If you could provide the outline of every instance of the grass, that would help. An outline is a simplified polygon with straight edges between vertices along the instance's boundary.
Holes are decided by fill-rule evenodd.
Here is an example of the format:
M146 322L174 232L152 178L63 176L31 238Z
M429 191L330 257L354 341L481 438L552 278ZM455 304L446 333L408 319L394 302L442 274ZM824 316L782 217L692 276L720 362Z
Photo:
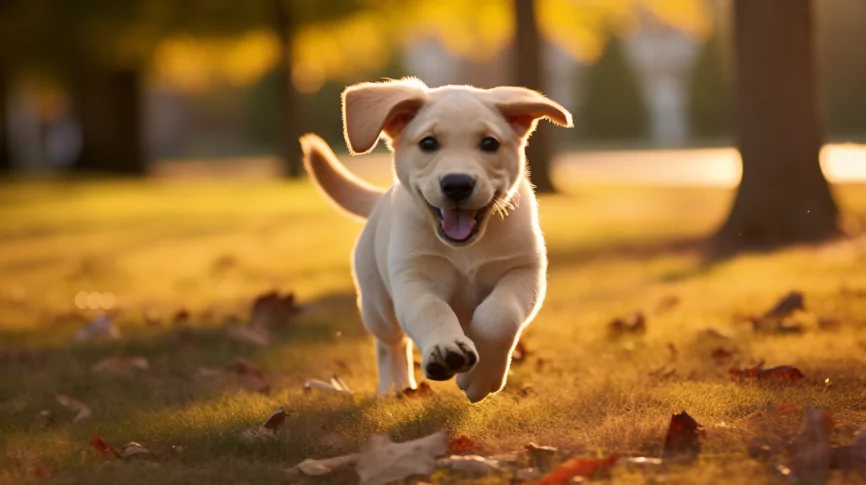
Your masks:
M797 432L800 416L772 413L773 404L788 402L827 408L836 422L832 442L847 443L866 416L866 239L857 239L709 262L700 257L700 240L721 222L733 194L723 190L573 186L568 194L542 198L541 211L551 259L548 297L544 309L524 337L531 356L513 368L506 391L478 405L469 405L452 383L433 383L436 397L412 400L376 399L373 349L356 312L347 259L359 226L340 217L303 182L178 182L152 181L21 182L0 187L0 483L287 483L286 469L303 459L353 452L373 433L388 432L396 441L418 437L443 427L483 442L488 453L515 450L532 441L583 454L615 453L658 456L670 414L686 410L707 428L707 437L699 463L658 473L616 470L610 483L780 483L771 466L747 459L747 445L754 440L779 441ZM221 327L227 319L247 319L251 299L269 289L294 290L307 311L280 332L273 344L263 349L225 339ZM813 315L801 315L807 329L803 334L759 336L733 317L740 313L761 313L792 288L803 291L811 314L837 316L842 326L834 331L819 329ZM735 364L796 365L808 378L794 386L733 383L726 373L731 361L719 366L708 354L717 345L699 336L709 328L732 334ZM75 296L81 291L114 293L121 340L74 345L73 335L96 311L76 309ZM105 462L89 454L86 444L95 432L116 445L139 441L157 454L155 461ZM251 360L263 369L273 391L264 396L241 377L201 378L196 369L229 365L237 356ZM238 433L262 422L279 405L292 412L277 440L249 444ZM610 340L606 322L638 310L648 313L648 332L640 338ZM91 372L91 365L111 355L147 356L151 369L118 376ZM301 390L306 378L327 378L337 372L355 391L353 398ZM171 316L184 308L201 334L194 346L172 342ZM840 204L857 219L866 220L866 190L860 185L835 188ZM53 399L60 392L89 404L94 416L79 423ZM57 424L42 428L34 420L42 409L58 412ZM349 471L310 483L353 483ZM664 380L649 374L665 365L677 372ZM446 473L431 478L436 483L467 482ZM680 302L668 311L656 311L661 302L673 298ZM147 325L144 314L161 314L162 325ZM476 483L500 483L505 479L487 476ZM852 483L834 474L833 483ZM669 343L678 350L672 362Z

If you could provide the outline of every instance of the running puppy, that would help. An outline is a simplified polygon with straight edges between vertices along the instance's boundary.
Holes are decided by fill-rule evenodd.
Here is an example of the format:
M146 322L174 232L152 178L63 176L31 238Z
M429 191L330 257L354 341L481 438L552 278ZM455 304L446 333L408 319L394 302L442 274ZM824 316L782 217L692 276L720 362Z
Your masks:
M538 223L537 204L527 172L524 150L527 140L541 117L564 127L572 127L572 115L560 105L534 91L517 87L477 88L466 86L447 86L431 89L418 79L408 78L402 80L357 84L346 89L342 95L345 139L352 154L368 154L382 137L393 153L396 182L385 192L350 174L322 139L310 133L301 138L306 170L324 196L349 215L367 221L354 249L353 271L363 323L376 338L380 393L415 387L411 341L421 350L424 375L431 380L447 380L457 375L456 383L472 403L504 388L512 351L524 327L534 318L543 301L546 284L546 248Z

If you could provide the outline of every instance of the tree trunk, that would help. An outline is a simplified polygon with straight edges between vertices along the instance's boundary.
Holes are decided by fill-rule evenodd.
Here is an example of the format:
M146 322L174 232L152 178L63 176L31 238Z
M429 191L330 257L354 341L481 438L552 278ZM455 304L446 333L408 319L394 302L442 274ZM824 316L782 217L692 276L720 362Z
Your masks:
M541 91L543 87L543 74L541 41L536 19L534 0L514 0L514 10L516 22L516 56L514 65L516 73L515 77L517 85ZM550 147L551 127L541 122L526 148L526 152L530 173L530 178L538 193L549 193L556 191L551 179L550 164L552 156Z
M12 171L12 166L8 118L8 107L9 91L8 74L0 66L0 174L7 173Z
M291 46L295 24L285 0L273 0L274 14L274 28L280 43L277 76L279 112L278 119L279 127L277 141L279 154L282 160L286 176L293 178L299 178L303 173L299 140L301 134L299 111L299 97L292 80Z
M77 170L91 172L104 172L116 174L139 175L145 174L147 169L142 130L140 71L129 69L85 68L80 74L75 90L75 106L81 126L81 152L73 167Z
M738 137L743 166L743 175L734 204L728 219L716 235L717 248L722 251L776 246L788 243L816 241L840 234L837 223L838 210L818 162L823 134L817 106L811 21L810 0L735 0L734 11L737 72L736 78Z

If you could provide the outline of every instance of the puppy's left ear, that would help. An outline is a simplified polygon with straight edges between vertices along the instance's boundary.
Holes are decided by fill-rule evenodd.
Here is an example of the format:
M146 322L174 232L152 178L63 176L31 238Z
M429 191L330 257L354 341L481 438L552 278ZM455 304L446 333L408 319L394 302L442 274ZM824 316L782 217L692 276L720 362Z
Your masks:
M538 120L544 118L557 125L569 128L573 127L572 116L570 112L557 103L537 92L530 89L519 87L498 87L484 91L490 101L510 124L519 136L526 137L535 130Z

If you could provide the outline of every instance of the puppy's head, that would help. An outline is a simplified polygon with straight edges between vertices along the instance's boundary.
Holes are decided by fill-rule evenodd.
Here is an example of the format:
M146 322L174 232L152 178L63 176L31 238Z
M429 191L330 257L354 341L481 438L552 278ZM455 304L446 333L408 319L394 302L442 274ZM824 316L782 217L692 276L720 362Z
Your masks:
M366 153L373 149L380 137L384 138L395 157L395 172L402 185L413 194L418 206L426 215L439 239L450 246L467 246L483 237L492 211L503 212L526 172L524 147L538 120L544 117L559 126L572 126L571 114L560 105L532 90L516 87L502 87L486 90L465 86L447 86L431 89L415 78L377 83L363 83L347 88L343 94L344 135L352 153Z

